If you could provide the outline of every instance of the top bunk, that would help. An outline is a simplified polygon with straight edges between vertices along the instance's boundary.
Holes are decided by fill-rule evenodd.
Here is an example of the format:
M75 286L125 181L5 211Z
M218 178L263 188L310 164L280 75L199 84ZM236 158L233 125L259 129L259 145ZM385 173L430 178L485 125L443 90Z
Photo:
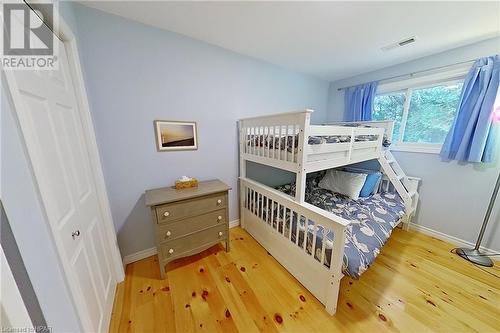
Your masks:
M373 122L342 122L320 125L310 125L311 109L299 112L293 112L239 119L240 159L271 166L296 173L308 173L328 169L379 158L383 151L383 146L389 144L392 132L393 121Z

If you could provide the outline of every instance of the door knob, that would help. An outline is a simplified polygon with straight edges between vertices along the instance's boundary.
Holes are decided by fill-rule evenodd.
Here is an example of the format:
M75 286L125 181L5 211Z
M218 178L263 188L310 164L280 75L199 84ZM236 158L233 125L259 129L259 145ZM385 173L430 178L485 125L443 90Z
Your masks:
M73 232L72 233L72 237L74 241L75 238L76 237L80 236L80 232L81 231L77 230Z

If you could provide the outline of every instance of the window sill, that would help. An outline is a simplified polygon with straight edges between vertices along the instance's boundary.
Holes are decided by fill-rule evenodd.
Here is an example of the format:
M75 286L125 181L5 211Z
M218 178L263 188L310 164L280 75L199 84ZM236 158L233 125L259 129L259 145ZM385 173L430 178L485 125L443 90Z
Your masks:
M391 151L411 152L416 153L439 154L441 150L442 146L441 144L413 144L406 143L402 144L394 144L390 146Z

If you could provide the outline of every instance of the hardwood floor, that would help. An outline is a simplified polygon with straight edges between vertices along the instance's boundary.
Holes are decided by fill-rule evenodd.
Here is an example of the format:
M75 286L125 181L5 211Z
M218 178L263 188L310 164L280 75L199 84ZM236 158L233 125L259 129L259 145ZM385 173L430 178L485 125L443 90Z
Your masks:
M242 228L233 228L231 232L231 253L226 253L220 244L198 255L172 262L165 280L160 280L156 255L128 265L126 271L126 279L118 286L110 328L110 332L271 332L500 332L500 267L482 270L451 253L452 245L413 231L407 232L396 229L371 268L357 281L345 277L342 281L338 310L336 316L330 316L324 311L324 307L248 234Z

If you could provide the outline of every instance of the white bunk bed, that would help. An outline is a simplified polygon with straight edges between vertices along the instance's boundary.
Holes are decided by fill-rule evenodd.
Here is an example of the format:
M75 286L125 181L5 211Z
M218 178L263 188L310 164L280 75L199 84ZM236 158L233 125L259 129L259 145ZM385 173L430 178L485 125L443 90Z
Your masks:
M346 238L346 230L351 222L340 216L305 202L306 180L307 173L334 168L368 160L377 159L384 174L378 190L395 190L404 202L404 216L401 220L406 228L415 211L418 200L417 190L419 178L407 177L388 149L383 148L384 132L387 139L391 139L393 122L370 122L340 123L321 125L310 125L311 110L239 119L240 161L240 224L319 300L325 305L327 311L333 315L336 311L340 282L343 275L342 268ZM296 173L295 191L294 197L250 179L246 178L246 160ZM327 234L330 238L330 246L327 247ZM322 238L319 245L317 237Z

